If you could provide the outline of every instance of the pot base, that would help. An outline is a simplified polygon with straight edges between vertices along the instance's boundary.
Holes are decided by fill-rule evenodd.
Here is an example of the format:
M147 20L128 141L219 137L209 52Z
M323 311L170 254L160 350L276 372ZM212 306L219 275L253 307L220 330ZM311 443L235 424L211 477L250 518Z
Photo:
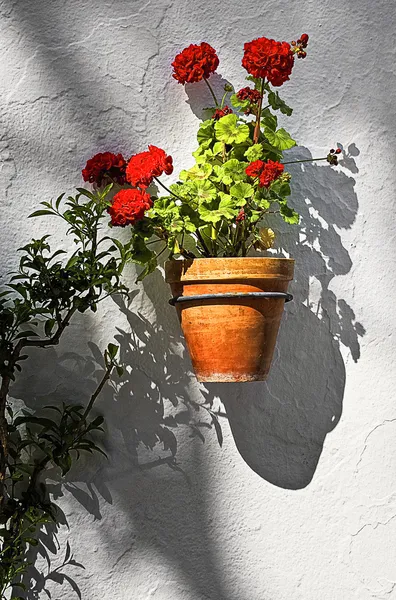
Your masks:
M201 374L197 374L196 377L198 382L207 383L218 383L245 382L266 381L268 377L268 373L260 373L252 375L248 374L235 375L235 373L215 373L206 376Z

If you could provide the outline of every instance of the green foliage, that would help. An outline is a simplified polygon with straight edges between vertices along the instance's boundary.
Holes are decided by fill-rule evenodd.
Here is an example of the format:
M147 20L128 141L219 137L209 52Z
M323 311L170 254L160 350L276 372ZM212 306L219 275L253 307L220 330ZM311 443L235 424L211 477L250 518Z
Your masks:
M291 192L289 183L290 175L285 173L266 187L262 186L259 177L251 178L246 173L246 168L255 161L273 161L282 162L284 152L297 144L288 132L278 125L278 116L291 115L292 111L267 82L249 76L247 81L263 94L263 107L239 100L236 94L232 94L228 102L234 107L235 112L216 119L207 119L200 124L197 135L198 147L193 153L195 165L181 171L178 182L170 186L169 195L155 198L153 207L142 221L132 228L131 259L144 267L139 279L144 277L154 269L161 254L170 258L180 256L185 258L227 256L246 256L255 245L264 221L267 227L270 219L272 228L276 229L276 219L280 218L290 224L298 224L298 215L286 202ZM159 244L155 252L152 245L155 241ZM225 94L220 106L224 106Z
M61 249L51 250L49 234L20 248L21 256L18 270L0 293L0 587L0 598L17 597L24 589L23 576L29 565L28 549L40 545L40 531L46 523L57 527L59 520L58 510L46 485L46 470L56 467L62 479L82 453L104 452L96 441L97 435L103 433L103 416L91 416L95 400L115 369L120 377L124 371L117 359L118 347L110 343L104 353L103 377L86 405L77 404L49 405L36 414L24 409L16 415L8 396L10 384L28 357L24 350L30 347L44 348L57 344L76 312L96 311L99 302L108 296L116 293L127 294L128 290L120 280L126 263L130 260L132 241L125 244L114 238L101 234L103 223L107 221L108 196L112 186L93 192L78 188L76 195L66 198L62 195L54 202L42 202L44 208L33 213L32 217L53 217L62 219L67 225L67 234L75 242L71 254ZM67 549L65 564L76 564ZM146 234L151 237L152 228Z

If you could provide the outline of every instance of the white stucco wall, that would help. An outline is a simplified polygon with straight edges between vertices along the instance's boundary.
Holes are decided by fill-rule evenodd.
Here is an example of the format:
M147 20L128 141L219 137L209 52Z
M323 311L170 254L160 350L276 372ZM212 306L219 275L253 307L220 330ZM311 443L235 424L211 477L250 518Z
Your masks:
M159 145L173 155L177 171L192 162L198 106L210 102L203 87L185 90L170 77L170 61L186 44L208 41L220 54L219 73L239 86L245 74L240 65L243 42L262 35L288 40L310 33L309 58L297 62L292 80L281 89L296 111L286 125L304 147L301 156L321 156L338 141L347 153L339 168L332 170L324 163L294 170L294 203L303 216L301 230L285 228L284 246L296 259L295 302L287 307L271 375L267 384L197 384L190 370L174 310L167 305L169 294L160 272L135 287L133 267L127 273L134 297L129 313L110 300L97 315L83 316L70 328L61 347L34 355L12 395L33 407L54 400L82 400L93 389L96 369L94 358L115 335L132 370L116 394L109 387L97 406L107 416L109 461L90 460L73 471L62 490L54 483L71 530L60 531L60 543L70 542L76 560L85 564L85 571L69 566L64 572L77 582L85 600L307 600L396 599L396 423L394 351L395 209L395 4L390 1L289 0L285 2L178 0L135 2L124 0L1 0L0 131L1 239L0 265L2 274L16 266L16 249L33 235L41 237L54 222L26 219L39 203L81 184L80 169L96 151L114 150L130 154L144 149L149 142ZM224 447L220 448L204 410L196 411L190 403L208 400L223 411ZM39 580L32 598L45 598L44 582L56 598L68 600L74 596L69 587ZM177 468L170 469L172 454L156 441L158 435L166 436L176 453ZM53 231L56 245L66 243L62 227ZM62 562L59 554L53 558L53 568Z

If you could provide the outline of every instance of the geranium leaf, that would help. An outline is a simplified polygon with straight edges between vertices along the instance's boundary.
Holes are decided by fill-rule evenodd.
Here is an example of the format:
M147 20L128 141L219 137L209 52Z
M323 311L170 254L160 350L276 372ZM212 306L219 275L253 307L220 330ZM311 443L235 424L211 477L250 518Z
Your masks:
M291 116L293 109L286 104L279 96L278 92L270 91L268 94L268 101L271 106L274 110L279 110L284 114L288 116Z
M276 148L282 151L289 149L296 145L296 141L292 139L289 133L283 128L280 129L275 132L269 128L265 126L264 133L270 144Z
M240 200L251 197L253 195L254 191L254 190L253 186L247 183L243 182L238 182L230 188L230 195Z
M264 153L262 144L254 144L248 148L244 154L244 155L247 159L249 162L253 162L262 158Z
M245 141L249 138L249 126L243 123L238 125L238 119L236 114L230 114L223 117L218 121L216 122L215 127L216 138L218 141L222 141L227 144L239 144Z

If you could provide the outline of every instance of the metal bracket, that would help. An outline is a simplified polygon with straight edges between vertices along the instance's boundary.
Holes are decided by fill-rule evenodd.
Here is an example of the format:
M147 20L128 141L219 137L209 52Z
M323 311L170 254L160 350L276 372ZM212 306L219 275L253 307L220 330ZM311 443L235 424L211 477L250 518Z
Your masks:
M182 303L186 302L208 300L244 298L273 298L284 299L286 303L292 301L294 297L290 294L285 292L250 292L246 293L239 293L207 294L187 296L175 296L169 300L169 304L173 306L178 303Z

